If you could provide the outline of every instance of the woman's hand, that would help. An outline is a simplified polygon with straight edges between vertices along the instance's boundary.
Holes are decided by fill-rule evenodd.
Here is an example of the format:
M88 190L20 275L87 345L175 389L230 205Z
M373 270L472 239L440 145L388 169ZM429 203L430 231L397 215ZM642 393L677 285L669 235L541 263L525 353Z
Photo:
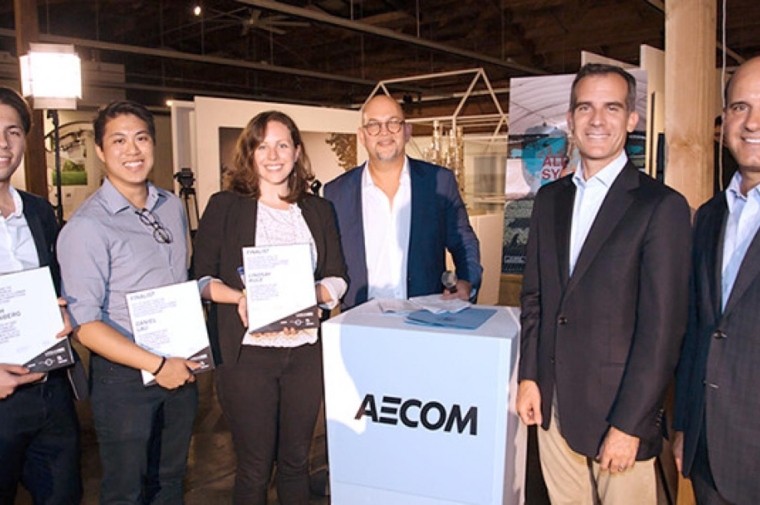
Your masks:
M283 333L289 336L293 336L297 334L299 330L292 328L285 328L280 332L267 332L251 333L250 335L255 338L270 337L274 336L280 333Z
M246 294L241 292L239 298L237 302L237 308L239 316L244 327L248 328L247 300Z

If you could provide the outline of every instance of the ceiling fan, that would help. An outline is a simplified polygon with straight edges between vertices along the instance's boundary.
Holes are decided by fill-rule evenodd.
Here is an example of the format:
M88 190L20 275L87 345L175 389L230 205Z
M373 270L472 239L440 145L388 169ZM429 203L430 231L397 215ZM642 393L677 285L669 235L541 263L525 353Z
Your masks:
M278 14L263 16L261 9L249 9L249 16L242 19L242 31L241 35L245 36L249 35L252 29L256 29L270 32L275 34L282 35L288 33L282 28L299 27L308 27L310 23L303 21L297 21L289 20L287 16Z

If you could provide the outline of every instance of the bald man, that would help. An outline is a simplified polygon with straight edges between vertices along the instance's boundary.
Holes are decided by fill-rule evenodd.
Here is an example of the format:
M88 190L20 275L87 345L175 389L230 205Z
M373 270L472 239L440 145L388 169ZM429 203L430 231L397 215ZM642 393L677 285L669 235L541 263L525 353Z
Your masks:
M362 115L362 124L358 129L358 138L367 151L369 158L366 163L350 170L325 186L325 197L334 203L349 279L349 288L343 300L343 309L349 308L374 298L405 298L439 293L448 298L475 299L482 275L478 240L472 229L452 171L442 167L407 157L404 149L411 136L411 125L405 122L403 111L396 101L386 95L377 95L365 104ZM446 269L445 250L452 254L458 279L454 290L445 290L440 277Z
M703 205L696 214L694 235L689 323L677 375L674 450L677 463L684 475L691 478L698 504L760 504L760 480L756 477L760 457L760 397L757 393L760 375L760 236L757 231L760 226L760 57L744 63L729 81L723 118L726 142L739 167L725 190Z

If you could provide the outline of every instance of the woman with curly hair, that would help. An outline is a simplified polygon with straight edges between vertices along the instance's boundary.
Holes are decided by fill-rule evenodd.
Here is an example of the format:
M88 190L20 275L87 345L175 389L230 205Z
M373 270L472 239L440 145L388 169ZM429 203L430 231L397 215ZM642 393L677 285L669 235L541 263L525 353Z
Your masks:
M218 397L232 434L238 464L234 493L235 504L266 504L268 486L275 459L277 464L276 482L279 500L283 505L307 505L309 498L308 459L311 439L323 394L321 343L317 330L288 330L278 333L255 334L242 345L248 327L246 298L240 274L243 247L285 244L309 244L312 252L316 298L321 307L328 310L336 306L346 289L346 272L332 205L325 200L308 193L309 181L313 178L300 133L291 118L277 110L259 113L252 119L238 139L234 159L234 167L227 179L226 190L212 196L201 220L195 240L194 273L201 281L203 297L213 302L209 320L218 366L216 372Z

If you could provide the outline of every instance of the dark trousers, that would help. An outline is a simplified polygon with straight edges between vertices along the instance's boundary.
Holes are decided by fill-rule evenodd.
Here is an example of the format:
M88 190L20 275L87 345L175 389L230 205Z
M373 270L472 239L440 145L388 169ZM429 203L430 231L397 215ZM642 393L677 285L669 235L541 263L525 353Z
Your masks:
M309 501L309 453L311 441L323 394L321 343L293 348L273 348L245 346L237 364L223 364L217 370L218 397L232 434L238 464L234 492L234 503L240 505L266 505L267 491L275 458L277 463L276 482L279 502L284 505L307 505Z
M183 386L175 390L167 390L156 385L145 388L138 372L130 371L135 373L110 375L106 372L93 371L91 397L93 415L99 446L103 475L100 491L100 504L183 504L183 480L187 466L187 458L198 401L197 388L194 383Z
M21 387L4 400L0 400L0 505L10 505L14 503L17 488L19 481L31 493L35 504L55 504L70 505L79 503L82 495L80 469L79 426L69 385L64 372L52 372L46 383L36 384Z

